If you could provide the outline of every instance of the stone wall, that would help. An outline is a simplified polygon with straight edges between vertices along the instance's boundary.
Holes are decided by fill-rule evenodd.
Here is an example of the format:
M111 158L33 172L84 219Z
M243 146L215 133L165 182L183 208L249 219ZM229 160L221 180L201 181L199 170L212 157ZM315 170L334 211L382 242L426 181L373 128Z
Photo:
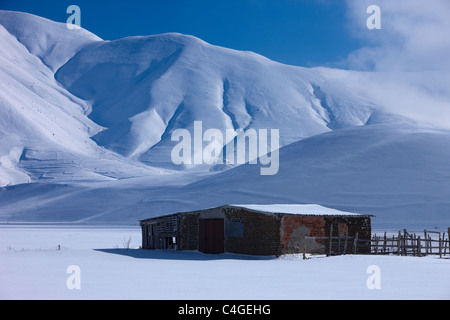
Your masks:
M199 238L199 219L200 213L181 213L178 217L178 226L177 249L180 250L198 250Z
M225 231L225 251L227 252L256 255L278 255L282 253L282 247L280 241L280 231L281 219L280 215L274 214L267 214L236 208L225 208L226 222L230 222L241 223L243 227L243 232L241 237L237 231L234 237L230 232Z

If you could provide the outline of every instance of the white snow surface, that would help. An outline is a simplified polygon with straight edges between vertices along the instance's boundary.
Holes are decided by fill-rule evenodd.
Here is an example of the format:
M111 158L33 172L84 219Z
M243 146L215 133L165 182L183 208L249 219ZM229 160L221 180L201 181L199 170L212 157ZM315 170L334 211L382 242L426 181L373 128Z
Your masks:
M304 299L333 300L351 299L360 300L449 300L450 294L449 259L440 259L431 256L419 258L415 257L352 255L329 257L317 256L303 261L301 255L286 255L279 258L230 254L208 255L193 251L138 250L141 237L140 228L129 227L19 226L0 226L0 299L40 299L75 300L79 299L112 300L136 299L163 300L296 300ZM366 285L373 273L369 266L378 266L380 273L380 289L371 289ZM72 283L70 277L74 275L69 266L79 266L80 289L69 289L67 282ZM130 249L125 248L131 236Z
M39 58L47 66L53 71L55 71L68 61L76 52L85 47L102 39L82 28L69 30L64 23L59 23L34 15L26 13L0 10L0 24L23 45L33 55Z
M86 30L69 30L66 25L24 13L0 11L0 177L0 222L54 222L106 224L136 224L138 220L162 214L220 206L228 203L277 204L316 204L343 211L374 215L373 224L406 228L413 226L447 228L450 224L449 214L450 174L450 74L441 72L393 73L358 72L326 68L305 68L281 64L251 52L244 52L218 47L191 36L174 33L104 41ZM174 166L169 155L176 142L171 141L171 133L177 129L192 129L195 121L202 121L204 130L212 128L221 130L280 129L280 170L275 176L261 176L259 165L220 165Z
M349 212L346 212L318 205L312 204L276 204L264 205L246 204L234 205L232 204L228 206L243 208L268 213L283 214L304 215L327 216L360 216L361 214Z

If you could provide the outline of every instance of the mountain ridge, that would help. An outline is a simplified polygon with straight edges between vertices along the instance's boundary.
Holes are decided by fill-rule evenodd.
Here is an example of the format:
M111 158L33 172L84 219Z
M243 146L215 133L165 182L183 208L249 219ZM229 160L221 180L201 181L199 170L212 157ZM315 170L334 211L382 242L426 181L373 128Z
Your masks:
M450 94L443 84L449 75L434 73L372 73L325 68L306 68L274 62L256 53L233 50L209 44L193 36L172 33L149 36L134 36L107 42L84 30L75 33L63 24L27 14L0 11L0 173L0 221L19 222L130 223L146 216L231 203L316 203L344 210L360 210L375 214L384 224L425 223L444 225L449 222L447 213L450 170L447 149L450 125ZM280 172L271 177L259 176L260 165L223 165L175 166L170 155L176 142L171 141L171 134L178 129L193 131L195 121L201 121L204 129L231 130L237 134L243 130L280 129Z

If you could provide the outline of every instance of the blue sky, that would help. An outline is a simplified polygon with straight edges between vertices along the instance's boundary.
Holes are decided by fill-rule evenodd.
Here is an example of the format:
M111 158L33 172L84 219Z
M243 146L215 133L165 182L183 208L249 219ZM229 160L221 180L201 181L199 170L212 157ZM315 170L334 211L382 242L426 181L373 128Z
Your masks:
M254 51L278 62L309 67L331 65L346 58L349 54L362 46L361 37L355 37L350 29L347 1L312 0L160 0L51 0L0 0L0 9L28 12L64 23L70 15L65 12L68 6L74 4L81 8L81 25L107 41L133 35L146 35L173 32L193 35L213 44L235 49Z

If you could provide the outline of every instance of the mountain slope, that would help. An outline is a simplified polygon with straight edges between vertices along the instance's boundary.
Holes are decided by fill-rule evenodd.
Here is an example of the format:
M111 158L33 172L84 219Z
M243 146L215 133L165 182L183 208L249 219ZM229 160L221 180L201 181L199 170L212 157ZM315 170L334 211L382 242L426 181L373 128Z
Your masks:
M66 32L61 25L36 17L23 14L0 12L0 22L19 34L21 40L25 39L29 49L0 24L0 36L2 43L0 50L0 185L11 185L36 181L54 181L68 182L92 180L106 180L124 176L134 176L150 172L152 169L141 164L129 163L112 153L107 152L91 140L91 136L103 129L86 116L90 111L90 104L72 95L54 79L54 72L42 60L54 65L62 58L68 59L79 43L69 37L61 49L55 49L58 54L53 55L53 51L47 54L44 47L40 48L42 52L36 49L38 53L43 55L43 60L30 52L34 48L33 44L42 45L38 40L42 33L48 35L46 44L53 48L60 48L61 44L58 35ZM33 31L38 38L28 38L24 36ZM90 35L87 40L81 43L92 42ZM72 48L71 41L75 41ZM67 55L63 55L65 48Z
M373 228L444 228L450 223L448 212L450 188L450 151L446 147L450 142L450 131L413 127L406 125L401 127L388 125L369 125L329 132L294 143L280 150L280 168L278 174L271 176L260 176L259 165L246 164L219 174L196 181L172 181L166 176L106 182L98 185L82 186L32 184L4 189L0 194L1 220L14 221L65 222L107 224L134 224L140 219L176 212L193 210L233 203L315 203L338 209L375 215ZM181 177L177 173L173 178Z
M29 53L24 46L20 43L0 25L0 35L3 41L0 50L0 100L0 157L2 157L2 164L9 161L10 174L5 177L0 172L0 184L13 184L21 182L27 182L26 174L15 168L26 147L43 151L49 149L71 151L76 153L85 154L96 148L88 136L101 129L83 115L88 106L84 102L74 97L60 87L53 77L52 72L45 67L39 59ZM16 170L16 174L11 173Z
M192 133L194 121L202 121L204 130L212 128L225 132L228 128L237 134L240 130L257 129L280 129L280 146L329 131L356 126L365 125L370 119L371 123L395 123L414 122L449 128L450 113L441 111L450 109L448 95L433 94L420 82L424 74L409 73L398 76L387 74L374 74L322 68L309 69L281 64L250 52L241 52L211 45L195 37L176 34L164 34L154 36L130 37L86 47L79 52L56 73L56 79L73 94L83 99L92 101L92 111L88 118L107 129L92 137L98 144L122 155L153 165L172 168L170 153L175 144L171 139L171 133L177 129L189 129ZM449 80L448 76L426 75L434 79Z
M395 225L400 228L402 224L418 226L449 225L450 221L448 213L450 188L450 151L446 147L450 142L450 130L432 129L406 125L368 125L360 127L350 128L315 136L292 144L280 150L280 169L276 176L260 176L258 166L248 164L192 184L186 189L197 190L208 190L207 197L224 199L228 202L236 201L240 203L247 201L262 203L316 203L331 207L349 211L375 214L374 225L387 227ZM187 197L197 198L191 193Z
M93 102L90 119L108 129L93 137L97 143L126 157L133 157L150 164L170 162L170 151L175 144L169 140L171 133L177 129L192 129L194 121L202 121L205 129L214 128L224 132L228 129L236 130L280 128L281 145L283 146L298 140L338 128L364 124L376 108L362 96L347 95L345 99L335 98L332 106L325 103L327 93L320 87L323 77L317 71L279 64L253 53L232 50L210 45L194 37L177 34L166 34L156 36L132 37L98 44L82 50L57 72L56 79L74 95ZM343 96L348 89L339 86L339 95Z
M82 28L69 30L64 23L59 23L27 13L0 10L0 24L21 43L24 45L31 54L37 57L54 72L65 63L77 52L81 49L95 42L102 41L99 37Z
M323 68L310 69L284 65L250 52L241 52L212 45L194 37L175 33L104 41L84 30L70 31L65 25L27 14L0 11L0 187L0 221L103 223L133 223L147 216L232 203L316 203L344 210L371 213L377 215L377 224L448 225L449 164L450 92L447 87L449 75L441 73L369 73ZM202 121L203 129L232 130L236 135L247 129L280 129L279 172L273 176L260 176L260 165L229 165L177 166L172 163L171 152L176 142L170 140L175 129L188 129L192 135L195 121Z

